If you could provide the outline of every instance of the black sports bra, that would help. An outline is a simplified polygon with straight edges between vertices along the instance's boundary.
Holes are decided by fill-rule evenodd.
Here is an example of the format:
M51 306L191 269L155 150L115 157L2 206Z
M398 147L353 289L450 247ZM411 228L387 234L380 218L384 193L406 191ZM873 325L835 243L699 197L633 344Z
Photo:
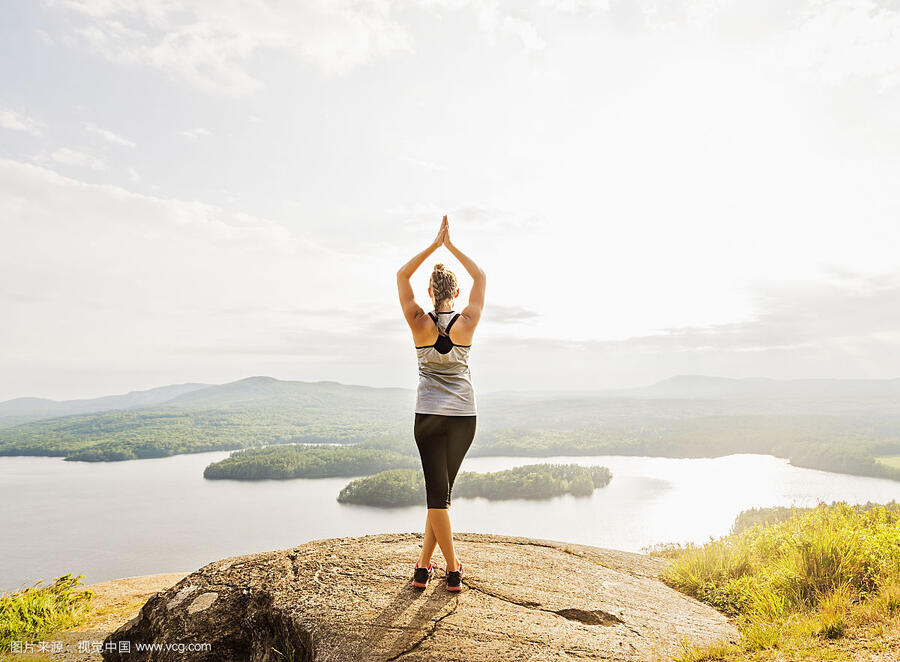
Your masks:
M430 312L428 314L434 322L437 328L439 335L434 345L416 346L416 350L428 347L434 347L440 354L446 354L450 352L454 346L465 347L471 347L471 345L458 345L451 340L449 334L451 328L460 316L460 313L456 313L450 320L445 329L442 329L434 313ZM439 311L443 313L449 313L454 311Z

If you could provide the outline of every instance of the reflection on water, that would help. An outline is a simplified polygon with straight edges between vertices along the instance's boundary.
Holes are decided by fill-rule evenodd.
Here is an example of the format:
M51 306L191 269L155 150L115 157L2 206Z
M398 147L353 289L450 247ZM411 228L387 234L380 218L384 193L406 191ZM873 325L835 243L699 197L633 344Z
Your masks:
M228 556L294 546L315 539L385 532L419 531L424 524L424 506L392 509L337 504L336 495L350 478L251 482L203 480L203 467L229 454L220 452L116 463L73 463L54 458L0 457L0 588L10 589L70 572L85 574L88 582L126 576L195 569L208 562ZM462 471L492 471L526 464L560 462L610 466L613 482L588 497L563 496L544 501L522 500L492 502L482 499L455 499L451 510L454 526L461 531L491 532L561 540L635 551L656 542L697 542L728 533L736 515L745 508L778 505L815 505L816 501L884 502L900 498L900 482L800 469L772 456L742 454L713 459L680 459L612 456L533 458L477 457L465 459Z

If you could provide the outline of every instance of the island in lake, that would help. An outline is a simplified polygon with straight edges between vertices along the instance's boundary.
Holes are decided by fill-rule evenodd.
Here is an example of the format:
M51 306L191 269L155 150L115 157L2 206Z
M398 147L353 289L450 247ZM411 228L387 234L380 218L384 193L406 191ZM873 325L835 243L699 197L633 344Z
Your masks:
M345 476L364 476L391 469L414 469L420 463L417 457L392 450L375 447L363 443L351 445L284 445L238 451L226 459L210 464L204 471L204 477L210 479L234 479L249 480L340 477Z
M577 496L590 496L595 489L606 486L612 478L610 469L600 466L588 467L572 464L532 464L501 471L484 473L472 472L462 472L457 475L452 492L455 498L481 497L492 500L515 499L544 499L569 494ZM342 489L337 498L338 502L381 507L407 506L426 503L424 478L421 471L406 469L393 469L351 481Z

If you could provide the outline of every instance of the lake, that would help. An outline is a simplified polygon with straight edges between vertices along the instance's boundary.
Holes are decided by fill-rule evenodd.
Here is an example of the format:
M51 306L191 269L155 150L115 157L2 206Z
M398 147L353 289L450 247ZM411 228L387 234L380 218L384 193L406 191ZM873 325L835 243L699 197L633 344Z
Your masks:
M201 473L208 464L228 456L227 451L113 463L66 462L58 458L0 457L0 588L9 590L72 572L86 575L85 582L163 572L190 571L227 556L291 547L315 539L387 532L421 531L424 526L425 506L388 509L339 504L335 498L349 478L249 482L204 480ZM452 524L458 531L485 532L554 539L633 551L660 542L699 542L728 533L737 513L751 507L782 505L811 506L820 500L856 503L900 500L900 482L792 467L787 461L766 455L739 454L713 459L687 459L611 456L529 458L513 457L474 457L465 459L461 471L492 471L543 462L607 465L614 475L610 484L587 497L562 496L545 501L454 499L451 509Z

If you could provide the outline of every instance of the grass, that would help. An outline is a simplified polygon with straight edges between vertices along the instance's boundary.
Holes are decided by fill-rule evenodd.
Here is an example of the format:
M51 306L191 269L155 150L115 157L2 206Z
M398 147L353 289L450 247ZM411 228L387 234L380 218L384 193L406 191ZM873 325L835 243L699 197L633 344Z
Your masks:
M882 456L874 458L880 463L889 466L889 467L900 468L900 455L896 455L892 456Z
M83 575L66 574L47 586L41 586L42 582L20 591L0 596L0 653L10 651L12 642L19 641L23 642L43 639L54 633L83 622L87 615L93 595L90 590L79 589Z
M286 652L283 652L273 646L272 649L279 657L287 662L295 662L295 656L293 648L288 645L284 647Z
M806 510L797 510L794 515L774 523L760 523L699 546L661 546L651 552L672 559L662 574L664 582L710 605L732 617L741 634L740 642L703 648L684 647L682 662L709 660L780 660L785 659L838 660L879 659L881 646L900 646L900 507L896 504L864 508L838 502Z

